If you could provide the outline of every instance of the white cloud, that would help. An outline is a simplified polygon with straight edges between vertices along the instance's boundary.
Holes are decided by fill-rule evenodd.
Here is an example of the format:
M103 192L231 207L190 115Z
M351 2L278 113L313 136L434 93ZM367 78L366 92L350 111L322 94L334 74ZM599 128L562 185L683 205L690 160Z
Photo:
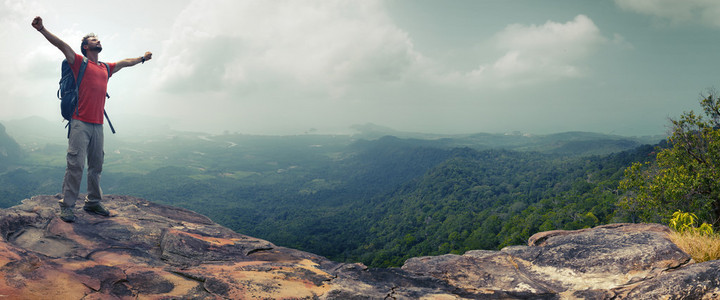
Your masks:
M354 83L361 82L398 80L419 58L405 32L396 27L387 16L379 1L267 1L255 0L251 1L217 1L210 5L203 1L192 2L176 19L172 34L164 45L163 57L158 59L159 69L159 84L162 89L177 92L219 90L244 92L272 84L275 89L283 87L310 89L322 94L337 95Z
M582 62L608 41L591 19L584 15L578 15L572 20L565 23L560 23L549 21L541 25L533 25L513 24L508 26L502 31L498 33L492 41L492 45L503 54L495 62L481 66L468 74L468 77L485 79L490 83L503 86L525 83L538 82L583 76Z
M19 31L21 29L27 29L22 27L26 25L29 29L32 19L26 19L28 12L42 14L46 9L34 1L18 0L4 0L0 5L0 31L0 38L7 38L11 33Z
M615 3L621 8L625 10L669 20L672 24L693 23L697 22L709 26L716 27L720 27L720 18L717 17L720 15L720 1L712 0L684 0L680 1L674 0L615 0Z
M164 44L163 56L158 56L157 86L168 93L223 91L215 94L246 95L269 89L274 93L284 90L297 96L299 91L310 97L340 97L352 90L374 84L421 82L467 88L540 82L583 76L582 61L608 41L589 17L580 15L565 23L549 21L541 25L511 24L489 41L499 54L492 63L484 64L469 72L451 70L415 51L411 38L390 19L380 1L269 1L249 0L245 1L224 1L209 5L203 1L194 1L176 18L172 33Z
M411 36L392 21L381 1L311 0L264 1L260 0L232 1L227 0L208 5L203 1L192 2L175 18L172 31L156 57L154 83L155 89L169 95L152 102L150 110L189 120L212 115L212 127L221 127L220 123L235 123L244 130L257 131L269 129L267 124L296 127L327 120L336 124L373 121L377 118L389 119L413 111L432 114L449 101L460 101L450 97L486 90L551 82L585 75L583 62L608 41L589 17L580 15L564 23L549 21L540 25L513 24L485 40L496 54L474 70L455 70L416 51ZM475 62L482 57L457 58ZM467 102L483 101L476 96Z
M29 13L41 13L45 10L34 1L7 0L0 2L0 37L4 42L0 50L0 62L3 66L0 70L0 88L3 92L3 97L0 97L0 117L5 118L22 114L29 110L40 111L41 105L32 98L41 94L35 85L37 81L51 83L50 79L43 70L43 66L47 67L47 54L52 46L44 47L35 47L31 50L28 49L28 44L23 38L27 36L33 36L39 40L43 38L31 27L32 18Z

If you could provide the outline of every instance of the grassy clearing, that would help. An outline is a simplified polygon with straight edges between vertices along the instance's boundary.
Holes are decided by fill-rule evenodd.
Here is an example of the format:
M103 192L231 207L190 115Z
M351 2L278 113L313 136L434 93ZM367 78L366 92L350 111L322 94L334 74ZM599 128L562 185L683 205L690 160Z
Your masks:
M679 232L673 231L671 235L671 240L687 253L697 262L701 262L720 259L720 235L716 234L704 234L689 230L690 231Z

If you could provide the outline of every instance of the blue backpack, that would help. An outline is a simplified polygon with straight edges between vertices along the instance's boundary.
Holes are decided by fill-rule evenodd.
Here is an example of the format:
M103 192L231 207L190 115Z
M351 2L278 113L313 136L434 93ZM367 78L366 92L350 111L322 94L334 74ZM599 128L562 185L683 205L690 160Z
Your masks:
M79 70L77 80L76 79L69 64L65 58L61 65L61 78L57 95L61 102L61 113L64 119L69 121L66 126L68 129L68 139L70 134L70 130L69 123L73 116L79 114L78 108L79 88L81 82L88 63L87 57L83 57L83 60ZM115 134L114 128L105 110L103 113L107 120L113 134ZM103 62L109 74L110 74L109 65ZM110 97L106 92L106 98Z

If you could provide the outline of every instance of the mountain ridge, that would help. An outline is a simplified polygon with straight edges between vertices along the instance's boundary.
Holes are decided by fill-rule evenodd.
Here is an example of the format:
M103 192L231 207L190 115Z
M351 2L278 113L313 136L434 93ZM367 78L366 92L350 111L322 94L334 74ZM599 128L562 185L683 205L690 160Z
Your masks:
M356 139L376 140L386 136L391 136L411 140L424 140L433 145L443 145L447 147L461 147L466 146L478 149L501 148L523 151L536 151L550 153L568 143L572 143L592 141L602 141L602 147L591 147L584 150L588 154L605 154L625 150L629 147L645 144L656 144L666 136L629 136L591 132L577 131L572 131L544 134L528 134L520 132L504 133L486 133L480 132L464 134L448 134L426 133L402 131L370 123L360 125L353 125L349 127L355 133L331 134L301 134L308 136L344 136ZM65 144L65 131L64 124L60 122L54 122L38 117L30 117L22 119L0 121L6 128L9 135L25 148L32 149L41 148L48 144ZM150 126L141 127L132 118L127 120L126 125L119 132L105 141L109 144L144 141L151 140L159 137L174 136L217 137L238 135L240 134L214 134L199 132L190 132L173 130L164 124L154 124ZM251 136L280 138L299 135L246 135ZM560 149L559 154L567 154L567 149ZM148 120L142 120L147 124Z

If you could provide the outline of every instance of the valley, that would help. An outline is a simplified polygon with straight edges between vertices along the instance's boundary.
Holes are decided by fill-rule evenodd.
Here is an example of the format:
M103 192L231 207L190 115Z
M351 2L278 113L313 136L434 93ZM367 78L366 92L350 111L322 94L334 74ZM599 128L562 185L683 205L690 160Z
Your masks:
M377 267L399 266L409 257L463 252L475 249L493 249L526 242L528 237L536 232L557 229L576 229L627 220L628 216L616 210L617 186L625 168L634 162L650 159L659 138L634 138L579 132L540 136L516 134L425 135L416 133L388 132L367 125L354 135L331 135L259 136L236 134L209 135L204 133L171 131L149 134L106 136L106 155L102 184L105 194L128 195L196 211L240 233L268 240L276 244L320 254L336 261L360 262ZM36 132L24 132L10 122L2 147L20 149L20 153L0 157L0 206L10 207L31 196L59 193L65 164L63 139L41 135L58 129L41 129L58 124L32 126Z

